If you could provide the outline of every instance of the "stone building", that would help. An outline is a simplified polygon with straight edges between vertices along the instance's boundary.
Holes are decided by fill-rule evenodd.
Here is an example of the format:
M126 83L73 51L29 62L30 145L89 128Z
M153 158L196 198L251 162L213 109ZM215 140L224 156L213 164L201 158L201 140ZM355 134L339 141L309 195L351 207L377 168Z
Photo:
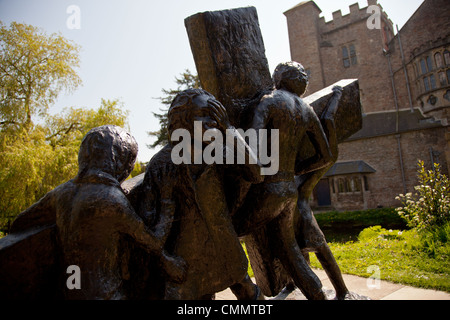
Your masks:
M397 206L396 195L413 191L417 181L417 161L422 159L429 169L433 161L440 164L445 175L450 172L450 133L448 124L450 109L450 0L425 0L404 26L395 33L393 24L376 0L368 0L368 7L360 9L358 3L350 5L350 13L343 16L340 10L333 13L333 20L327 22L320 16L321 10L312 0L303 2L284 13L287 19L292 60L302 62L310 76L310 84L307 95L326 87L342 79L358 78L360 82L360 92L364 115L363 129L341 145L339 160L319 184L314 193L313 203L318 207L350 210Z

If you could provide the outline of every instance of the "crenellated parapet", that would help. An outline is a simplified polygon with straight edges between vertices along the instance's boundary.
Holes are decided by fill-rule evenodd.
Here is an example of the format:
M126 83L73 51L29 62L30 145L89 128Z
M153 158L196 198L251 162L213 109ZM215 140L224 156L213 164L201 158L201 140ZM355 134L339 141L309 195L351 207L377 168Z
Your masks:
M320 17L318 22L318 26L319 30L323 33L327 33L332 32L338 29L344 28L351 24L363 21L367 21L367 19L371 17L371 15L375 13L372 11L368 11L369 6L376 5L380 8L380 12L382 20L393 30L393 22L391 21L381 5L377 3L377 0L367 0L368 4L366 7L360 8L358 3L353 4L349 6L349 14L342 15L341 9L332 13L333 19L329 21L326 21L325 17Z

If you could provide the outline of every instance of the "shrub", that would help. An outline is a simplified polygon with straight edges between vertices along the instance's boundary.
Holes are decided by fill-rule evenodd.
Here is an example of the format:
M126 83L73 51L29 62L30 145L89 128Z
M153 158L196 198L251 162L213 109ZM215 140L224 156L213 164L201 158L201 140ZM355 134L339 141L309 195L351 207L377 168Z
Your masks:
M380 209L374 209L354 211L339 212L335 211L324 213L316 214L315 217L318 223L321 228L328 227L337 228L342 227L347 228L356 227L360 227L364 228L376 225L381 225L386 228L405 228L406 225L403 219L399 217L394 208L382 208Z
M358 240L362 242L366 242L374 239L379 240L392 240L396 239L398 240L403 239L403 236L404 232L399 230L389 230L385 229L380 226L375 226L373 227L367 228L362 231L358 236Z
M406 220L409 227L416 228L420 231L426 229L443 226L450 220L450 194L449 196L450 183L448 177L441 173L439 164L434 164L433 170L426 170L423 161L419 161L419 165L418 176L420 185L415 187L416 194L409 193L405 195L400 194L396 199L401 201L403 207L396 209L399 215Z
M427 229L427 231L420 234L420 245L419 249L424 252L428 254L430 257L434 258L438 256L445 257L446 262L450 257L450 223L446 223L444 226L436 227L431 229Z

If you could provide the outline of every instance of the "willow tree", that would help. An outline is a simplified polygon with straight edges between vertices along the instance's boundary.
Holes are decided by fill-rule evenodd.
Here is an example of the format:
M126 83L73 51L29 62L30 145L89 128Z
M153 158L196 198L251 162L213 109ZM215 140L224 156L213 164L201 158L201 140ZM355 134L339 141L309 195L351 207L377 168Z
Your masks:
M117 100L103 100L97 109L79 108L68 108L59 114L51 115L48 111L62 91L71 92L82 83L76 71L79 66L79 47L58 34L46 35L44 31L33 26L13 22L8 29L0 21L0 205L0 230L7 231L7 224L19 213L35 202L49 191L75 176L78 170L77 155L82 138L92 128L108 124L127 127L128 112L123 110L123 104Z
M34 126L28 130L16 130L15 134L4 134L0 136L0 231L8 231L8 225L16 215L34 203L51 190L74 177L78 171L78 152L82 139L91 128L108 124L124 127L128 126L127 120L128 112L124 110L121 102L117 100L102 100L100 106L94 109L82 108L67 108L57 115L48 116L43 124Z
M73 91L81 84L81 80L76 71L79 66L79 46L57 34L48 35L42 30L34 26L12 22L9 28L0 22L0 123L3 130L10 128L31 130L33 117L45 115L60 93L63 89L69 92Z

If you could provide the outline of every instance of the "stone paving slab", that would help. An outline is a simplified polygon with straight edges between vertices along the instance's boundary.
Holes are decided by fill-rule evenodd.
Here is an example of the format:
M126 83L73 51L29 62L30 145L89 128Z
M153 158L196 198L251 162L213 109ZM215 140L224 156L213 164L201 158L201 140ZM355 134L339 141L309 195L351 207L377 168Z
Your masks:
M444 292L432 290L418 288L408 287L404 287L397 291L393 292L393 293L382 298L381 300L450 300L450 294Z
M364 297L368 297L372 300L450 300L450 294L445 292L416 288L381 280L379 282L375 282L374 280L351 275L343 275L345 283L350 291ZM320 279L327 294L331 293L333 287L325 272L321 270L314 269L314 271ZM307 300L298 289L288 295L282 296L278 295L277 300ZM229 288L221 293L216 294L216 300L237 300Z

